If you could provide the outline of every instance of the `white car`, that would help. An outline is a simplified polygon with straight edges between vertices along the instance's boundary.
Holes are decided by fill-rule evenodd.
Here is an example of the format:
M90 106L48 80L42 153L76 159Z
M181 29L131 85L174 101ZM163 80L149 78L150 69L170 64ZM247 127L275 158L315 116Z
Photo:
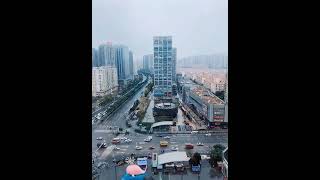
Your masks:
M97 137L96 140L102 140L104 138L102 137Z
M113 151L114 150L120 150L120 148L118 147L114 147Z
M124 137L120 137L120 140L126 140L128 138Z
M197 131L191 131L191 134L195 134L199 132Z
M135 149L137 150L141 150L143 148L140 146L136 146Z
M129 143L133 141L131 139L127 139L123 142Z
M148 138L147 138L143 140L146 142L150 142L152 140Z
M178 151L178 147L172 147L171 150L174 151Z
M205 134L205 136L211 136L211 133L207 133L209 134Z
M170 137L169 136L165 136L164 139L170 139Z
M200 142L199 143L198 141L197 146L204 146L204 144Z

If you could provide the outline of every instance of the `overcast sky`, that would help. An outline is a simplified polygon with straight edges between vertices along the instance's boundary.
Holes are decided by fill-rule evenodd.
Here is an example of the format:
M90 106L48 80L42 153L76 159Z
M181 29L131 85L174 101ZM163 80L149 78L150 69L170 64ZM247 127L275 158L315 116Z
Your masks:
M104 42L110 41L114 43L120 43L128 46L133 52L135 59L142 58L143 55L152 53L153 44L152 40L153 36L164 35L172 36L173 42L173 46L177 48L177 53L178 59L188 56L204 54L227 53L228 49L228 4L227 0L92 0L92 19L92 47L96 48L100 44Z

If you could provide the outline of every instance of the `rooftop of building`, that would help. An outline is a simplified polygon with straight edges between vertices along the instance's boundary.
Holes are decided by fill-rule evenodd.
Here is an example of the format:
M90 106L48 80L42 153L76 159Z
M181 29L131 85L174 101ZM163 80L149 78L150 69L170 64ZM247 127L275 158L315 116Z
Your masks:
M198 86L194 88L193 87L192 92L198 96L205 102L209 104L224 104L224 101L219 98L212 93L211 93L206 89L200 86Z
M189 161L190 158L188 157L187 156L186 152L176 151L177 152L172 152L161 154L158 156L158 164L164 164L174 162L180 162Z
M156 107L160 109L171 109L176 107L175 104L171 103L157 103L159 104L155 104L155 108Z

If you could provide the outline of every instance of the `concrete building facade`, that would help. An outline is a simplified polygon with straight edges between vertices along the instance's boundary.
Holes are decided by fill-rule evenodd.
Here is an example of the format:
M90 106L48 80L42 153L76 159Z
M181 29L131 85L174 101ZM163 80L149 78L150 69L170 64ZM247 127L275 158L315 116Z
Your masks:
M117 86L118 86L118 82L117 69L113 67L109 66L102 66L100 67L93 67L92 70L92 96L102 96L108 94L113 93Z
M101 44L99 47L99 66L107 66L116 67L115 50L115 48L113 47L111 42L107 42L109 43Z
M207 121L208 125L209 126L213 126L220 125L220 123L224 122L225 110L225 106L224 101L219 98L209 91L203 87L199 86L196 87L191 89L189 93L188 102L202 117L203 118Z
M173 84L172 75L173 62L172 51L172 37L170 36L155 36L154 38L153 36L154 57L154 96L159 97L171 97L172 95L172 82Z

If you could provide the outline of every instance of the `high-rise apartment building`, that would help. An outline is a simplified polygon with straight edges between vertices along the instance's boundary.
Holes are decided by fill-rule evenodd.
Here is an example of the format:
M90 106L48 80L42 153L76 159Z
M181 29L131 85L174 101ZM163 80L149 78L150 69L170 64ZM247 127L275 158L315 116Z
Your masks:
M103 96L103 95L112 93L116 88L118 86L118 82L117 69L113 67L109 66L102 66L100 67L93 67L92 70L92 96Z
M109 42L105 44L101 44L99 47L99 66L107 66L116 67L115 50L115 48L113 47L111 42Z
M119 83L121 85L125 85L130 78L130 74L129 51L128 47L123 45L116 45L114 46L115 50L115 57L117 70Z
M98 51L94 48L92 48L92 67L98 67L99 65L99 58Z
M173 82L176 82L176 69L177 55L177 50L176 48L172 48L172 78Z
M151 72L153 72L153 54L147 54L149 55L144 55L143 58L143 69L148 70Z
M133 63L133 55L132 51L129 51L129 69L130 79L133 79L134 74Z
M170 36L155 36L154 38L153 36L154 57L154 96L161 97L165 96L166 97L171 97L172 95L172 70L173 66L172 47L172 37Z

